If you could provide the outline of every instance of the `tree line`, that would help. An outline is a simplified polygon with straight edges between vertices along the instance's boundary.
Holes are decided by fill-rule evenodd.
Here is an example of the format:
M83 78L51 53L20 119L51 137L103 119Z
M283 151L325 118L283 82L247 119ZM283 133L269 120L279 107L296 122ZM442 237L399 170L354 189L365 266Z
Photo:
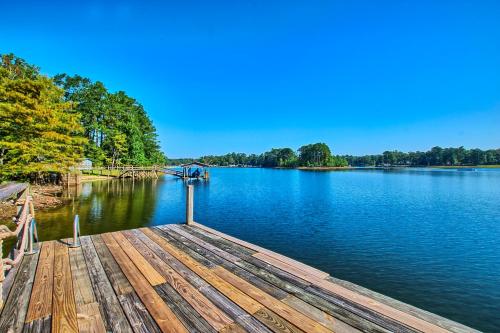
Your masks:
M465 149L464 147L452 148L442 148L437 146L425 152L418 151L414 152L386 151L381 154L376 155L354 156L346 155L342 157L347 160L349 165L362 167L367 166L462 166L485 165L500 165L500 149L480 150L482 149Z
M127 164L142 165L163 164L167 159L160 149L155 127L143 107L139 102L122 91L113 93L107 90L103 83L76 75L59 74L53 77L41 74L39 68L12 54L2 54L0 58L0 179L15 178L37 177L51 172L62 173L79 164L84 157L88 158L96 165L112 165Z
M290 148L275 148L261 154L230 153L223 155L211 155L203 156L196 160L215 166L242 166L265 167L344 167L348 166L357 167L396 166L462 166L485 165L500 165L500 149L480 150L482 149L448 148L435 147L425 152L418 151L414 152L386 151L381 154L360 156L344 155L332 155L328 145L320 143L301 146L296 152ZM194 161L196 159L185 158L169 160L169 164L178 165Z
M341 167L349 165L347 161L344 157L332 155L330 148L324 143L316 143L302 146L296 151L290 148L274 148L269 151L259 154L231 153L223 155L209 155L200 157L198 160L204 163L217 166L243 166L266 167ZM169 160L169 163L175 165L190 162L194 159L177 159L173 160Z

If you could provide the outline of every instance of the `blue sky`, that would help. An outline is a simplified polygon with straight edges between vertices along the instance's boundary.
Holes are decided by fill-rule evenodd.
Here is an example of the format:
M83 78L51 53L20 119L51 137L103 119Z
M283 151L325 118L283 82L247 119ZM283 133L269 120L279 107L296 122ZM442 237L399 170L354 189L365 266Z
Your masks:
M124 90L143 104L156 125L164 151L172 158L231 152L259 153L274 147L298 147L304 144L321 141L329 144L334 153L365 154L393 150L425 150L435 145L492 148L500 148L500 1L210 1L116 2L87 1L71 2L1 1L2 13L0 23L0 53L12 52L41 67L43 72L50 75L62 72L81 75L104 82L110 90Z

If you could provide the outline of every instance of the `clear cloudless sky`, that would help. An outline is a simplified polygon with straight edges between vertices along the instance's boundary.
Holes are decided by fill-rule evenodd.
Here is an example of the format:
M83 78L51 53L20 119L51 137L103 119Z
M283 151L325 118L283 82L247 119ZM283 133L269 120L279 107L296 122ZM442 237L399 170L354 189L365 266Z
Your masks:
M124 90L143 104L157 127L162 146L169 157L193 157L231 152L259 153L274 147L293 147L320 141L329 144L335 154L379 153L385 150L426 150L435 145L492 148L500 148L500 1L349 1L245 1L46 1L0 1L0 53L13 53L41 67L43 73L50 75L61 73L77 74L101 81L112 91Z

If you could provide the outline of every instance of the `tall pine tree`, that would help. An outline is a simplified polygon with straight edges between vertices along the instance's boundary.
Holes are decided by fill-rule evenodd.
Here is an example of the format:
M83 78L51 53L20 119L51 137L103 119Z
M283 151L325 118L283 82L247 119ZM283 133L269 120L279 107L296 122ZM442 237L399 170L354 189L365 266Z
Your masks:
M85 129L85 135L89 140L85 148L85 156L89 158L97 165L118 165L122 164L141 165L164 164L167 160L160 148L155 127L143 107L139 102L122 91L112 93L108 91L101 82L93 82L89 79L76 75L58 74L54 79L57 84L65 90L65 99L75 103L77 112L81 114L82 124Z

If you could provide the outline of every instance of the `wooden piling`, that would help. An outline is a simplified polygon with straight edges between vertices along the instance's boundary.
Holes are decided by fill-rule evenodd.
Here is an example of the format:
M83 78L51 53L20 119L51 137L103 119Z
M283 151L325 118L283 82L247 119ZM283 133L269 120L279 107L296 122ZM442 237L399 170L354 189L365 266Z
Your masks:
M189 225L193 223L194 207L193 189L193 185L187 185L186 192L186 224Z

